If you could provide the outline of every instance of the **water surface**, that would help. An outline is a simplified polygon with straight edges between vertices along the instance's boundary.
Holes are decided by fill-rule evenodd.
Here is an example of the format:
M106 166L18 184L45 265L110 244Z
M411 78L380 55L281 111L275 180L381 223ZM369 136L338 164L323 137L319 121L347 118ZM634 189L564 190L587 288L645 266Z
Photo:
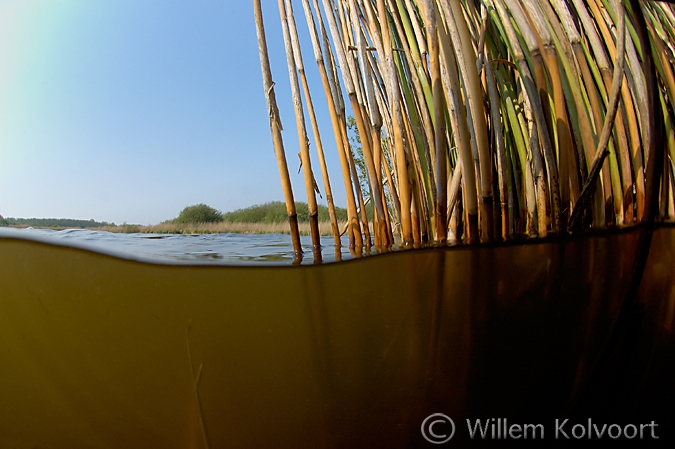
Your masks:
M12 237L27 238L44 242L79 247L120 257L160 263L190 263L227 265L232 264L269 264L288 265L294 262L294 253L290 236L285 234L237 234L233 233L213 234L182 234L114 233L103 231L80 229L70 229L58 231L46 229L29 229L0 228L0 237ZM325 236L321 238L323 262L332 262L338 260L332 236ZM302 264L313 264L314 260L310 236L302 236L303 254ZM343 260L352 258L348 248L348 238L344 237L342 241L343 245L337 254Z

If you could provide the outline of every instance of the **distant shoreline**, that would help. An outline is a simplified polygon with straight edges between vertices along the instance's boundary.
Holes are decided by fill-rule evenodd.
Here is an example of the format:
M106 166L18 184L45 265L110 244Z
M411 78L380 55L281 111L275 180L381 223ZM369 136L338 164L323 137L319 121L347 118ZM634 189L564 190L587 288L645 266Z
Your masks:
M147 226L128 224L91 227L32 226L36 229L49 229L58 231L69 229L83 229L116 233L145 233L168 234L213 234L226 233L249 234L268 234L272 233L283 234L290 234L289 223L267 223L259 222L255 223L239 222L209 222L207 223L165 223ZM331 225L329 221L319 222L320 235L332 235ZM299 230L301 235L310 235L310 227L308 222L299 222ZM27 228L29 225L9 225L13 228ZM340 222L339 229L343 229L345 224Z
M276 223L252 222L209 222L205 223L163 223L155 225L145 226L126 225L114 226L107 226L96 229L111 232L132 232L166 234L210 234L227 233L250 234L267 234L271 233L284 234L290 234L289 224L284 222ZM319 222L320 235L332 235L331 225L329 221ZM299 222L299 230L301 235L310 235L310 227L308 222ZM341 224L340 229L345 225ZM133 229L124 229L125 227Z
M184 208L176 218L153 225L144 225L124 223L119 224L102 221L61 218L26 218L0 217L0 226L19 228L32 227L36 229L50 229L55 230L78 229L98 230L116 233L196 234L238 233L243 234L266 234L273 233L290 234L286 204L279 201L274 201L224 213L202 203ZM296 205L296 212L300 235L310 235L308 205L299 201ZM333 235L329 217L330 215L327 206L319 205L317 210L319 221L319 230L321 235ZM340 232L346 228L347 210L336 206L335 212Z

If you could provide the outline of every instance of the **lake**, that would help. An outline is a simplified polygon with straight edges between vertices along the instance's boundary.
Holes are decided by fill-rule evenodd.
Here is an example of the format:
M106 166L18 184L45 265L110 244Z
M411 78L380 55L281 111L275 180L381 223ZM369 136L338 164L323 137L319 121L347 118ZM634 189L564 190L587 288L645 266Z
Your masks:
M282 234L200 234L184 235L178 234L118 233L81 229L55 230L27 228L23 229L0 228L0 237L16 236L48 243L78 247L121 257L151 262L168 263L189 263L227 265L271 264L278 265L289 265L293 263L294 254L290 235ZM322 262L352 259L348 246L348 237L343 237L342 241L343 245L336 254L332 236L325 236L321 238L322 248ZM310 265L315 262L312 251L310 236L301 236L304 251L302 265Z

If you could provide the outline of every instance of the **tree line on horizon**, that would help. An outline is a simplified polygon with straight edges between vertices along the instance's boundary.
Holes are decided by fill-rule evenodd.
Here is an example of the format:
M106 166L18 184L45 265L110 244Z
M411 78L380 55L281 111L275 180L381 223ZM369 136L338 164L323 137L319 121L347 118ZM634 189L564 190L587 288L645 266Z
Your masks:
M224 213L214 208L203 203L185 207L180 213L177 218L164 222L166 223L178 223L182 224L193 223L227 222L260 223L279 223L288 221L288 217L285 205L282 201L274 201L261 204L259 204ZM297 202L297 209L298 221L303 222L309 221L309 215L307 203ZM325 205L319 205L319 221L326 221L330 220L328 209ZM346 208L336 207L336 214L339 221L347 221L347 212Z
M220 222L243 223L280 223L289 221L284 201L273 201L247 207L224 213L212 207L202 203L185 207L176 218L164 221L163 223L187 224L194 223L215 223ZM0 214L0 227L19 226L66 228L90 228L115 227L117 224L102 221L61 218L24 218L4 217ZM297 202L297 208L298 222L309 222L308 204L304 202ZM327 206L318 205L319 221L329 221L330 217ZM335 207L337 220L343 222L347 221L347 208ZM367 205L366 209L369 217L372 217L372 206Z
M102 222L96 221L92 219L88 220L61 218L19 218L9 217L5 218L0 214L0 227L19 226L46 227L73 228L95 228L109 226L115 226L115 223Z

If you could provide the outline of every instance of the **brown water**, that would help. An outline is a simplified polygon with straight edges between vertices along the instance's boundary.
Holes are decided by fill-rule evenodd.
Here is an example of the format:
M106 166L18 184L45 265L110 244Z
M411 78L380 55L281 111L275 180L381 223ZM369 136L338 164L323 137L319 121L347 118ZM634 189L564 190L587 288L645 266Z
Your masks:
M644 229L604 236L506 246L484 246L408 251L334 264L300 267L168 265L132 261L71 247L14 238L0 238L0 361L0 447L69 448L222 448L263 448L426 447L419 425L430 413L441 412L454 418L459 427L453 443L469 440L463 419L507 418L513 422L544 422L548 440L553 438L553 419L567 417L584 421L592 414L600 419L658 419L664 428L672 417L675 292L673 256L675 228L657 229L637 299L643 307L623 307L645 233Z

